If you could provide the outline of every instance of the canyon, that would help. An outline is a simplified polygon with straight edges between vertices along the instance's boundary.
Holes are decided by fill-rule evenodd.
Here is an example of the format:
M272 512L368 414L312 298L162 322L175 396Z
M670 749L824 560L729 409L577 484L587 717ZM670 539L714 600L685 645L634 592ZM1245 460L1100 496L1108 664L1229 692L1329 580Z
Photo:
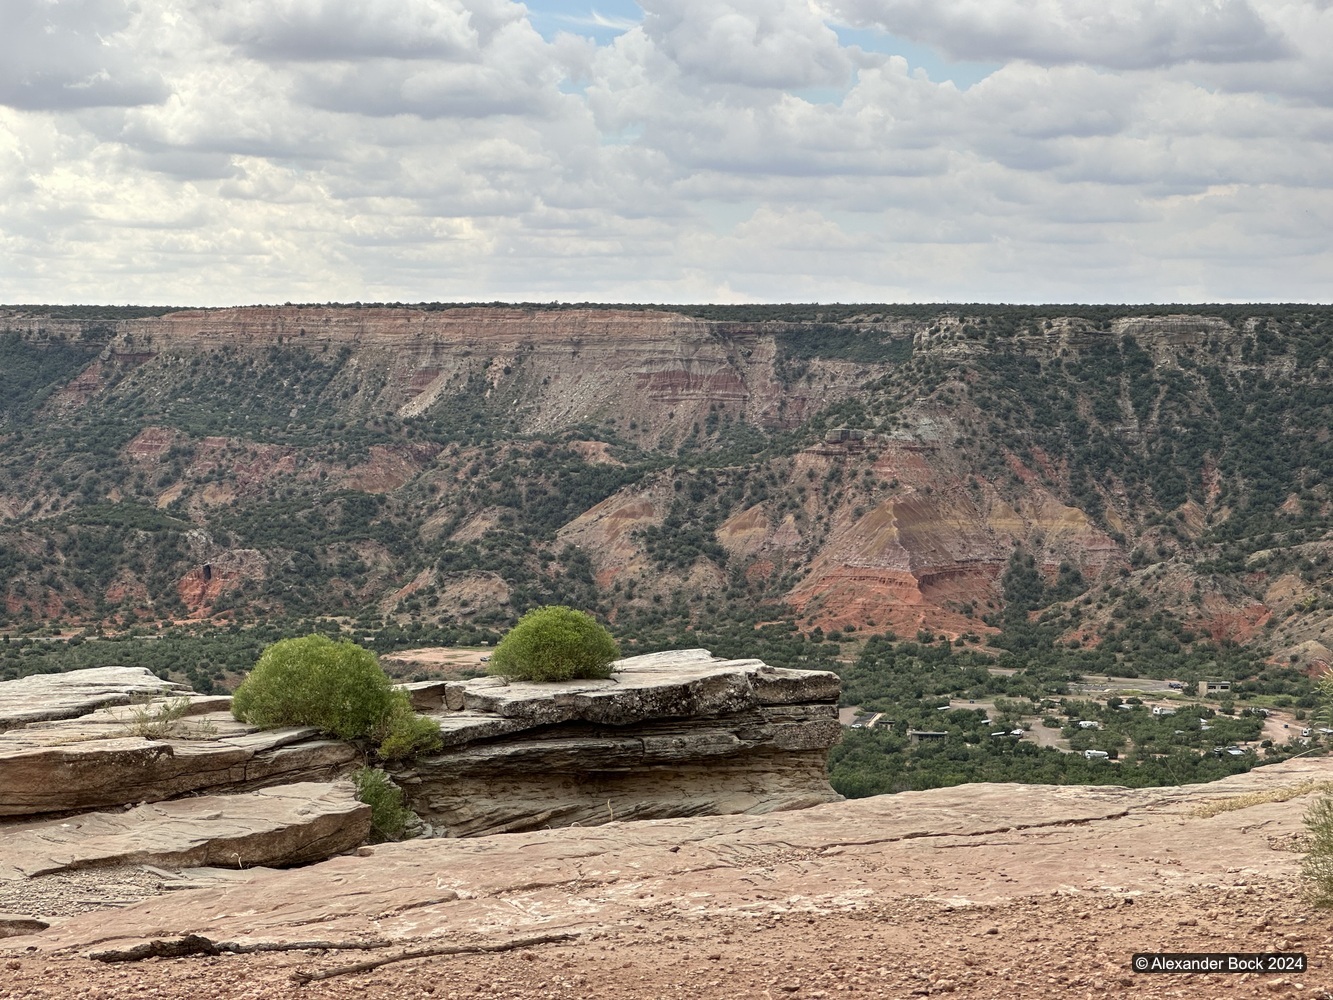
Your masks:
M1317 309L1197 313L865 307L721 317L631 308L285 306L70 318L9 308L0 317L18 393L0 428L8 460L0 471L0 596L9 622L222 621L311 614L353 616L419 627L496 628L536 602L587 604L629 632L694 626L762 604L807 629L941 633L979 645L997 633L1014 552L1030 554L1051 589L1062 572L1096 598L1091 606L1044 602L1067 617L1064 640L1094 648L1126 609L1125 592L1215 642L1264 643L1263 653L1284 662L1304 648L1328 663L1330 541L1328 319ZM1266 459L1247 412L1288 444Z

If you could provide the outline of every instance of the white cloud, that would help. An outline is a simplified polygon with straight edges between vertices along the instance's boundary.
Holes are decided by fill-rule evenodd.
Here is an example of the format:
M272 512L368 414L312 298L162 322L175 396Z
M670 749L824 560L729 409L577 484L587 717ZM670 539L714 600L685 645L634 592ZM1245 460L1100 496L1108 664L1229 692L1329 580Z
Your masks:
M0 42L0 271L10 299L183 302L528 297L542 299L1206 299L1327 297L1333 200L1333 75L1321 55L1333 45L1333 8L1311 0L1069 2L839 0L834 16L803 0L643 0L644 20L603 43L565 33L543 39L524 6L504 0L209 0L55 0L11 0L21 30ZM933 82L901 57L840 46L831 16L1000 66L968 90Z
M873 26L931 45L956 59L994 61L1025 59L1045 66L1078 63L1121 69L1142 69L1188 62L1230 63L1281 58L1291 52L1285 38L1245 0L969 0L830 0L828 7L852 26Z
M140 65L124 34L136 17L133 8L124 0L5 0L3 29L0 33L0 104L27 110L62 110L93 107L128 106L162 102L168 91L158 72Z
M641 29L653 46L683 74L696 81L770 88L785 88L843 84L851 72L851 61L838 44L836 34L805 0L639 0L645 13Z
M356 3L331 0L215 0L208 18L217 36L255 58L280 61L331 60L385 57L414 59L470 57L476 51L481 33L490 33L498 20L511 22L521 16L522 9L505 1L465 5L447 0L362 0Z

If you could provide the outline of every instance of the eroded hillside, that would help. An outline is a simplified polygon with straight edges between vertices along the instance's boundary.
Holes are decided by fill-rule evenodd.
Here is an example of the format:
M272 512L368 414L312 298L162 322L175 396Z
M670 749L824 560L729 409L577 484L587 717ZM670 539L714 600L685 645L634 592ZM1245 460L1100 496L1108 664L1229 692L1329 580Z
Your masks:
M119 315L113 310L65 315L10 308L1 317L0 593L5 625L344 615L366 629L390 622L418 635L445 626L462 639L505 624L531 605L559 601L597 609L626 634L676 641L692 626L790 619L805 631L937 632L977 645L1037 629L1045 642L1131 658L1239 641L1301 672L1328 660L1333 609L1333 445L1333 309L1234 306L1181 316L1140 309L869 307L718 309L280 307Z

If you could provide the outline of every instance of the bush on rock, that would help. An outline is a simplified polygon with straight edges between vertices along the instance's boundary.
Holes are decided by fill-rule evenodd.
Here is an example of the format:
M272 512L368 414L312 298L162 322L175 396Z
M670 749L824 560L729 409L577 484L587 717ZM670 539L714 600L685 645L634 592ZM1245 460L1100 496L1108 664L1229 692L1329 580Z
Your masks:
M398 758L439 748L441 744L438 723L413 713L407 693L396 687L380 666L373 653L349 641L335 642L324 635L317 634L279 641L265 649L253 670L236 690L231 707L234 718L265 728L288 726L311 726L344 740L370 739L378 745L380 757Z
M398 841L405 838L410 824L418 818L404 804L402 791L383 770L363 767L351 776L357 791L357 799L371 807L371 842Z
M609 631L588 614L565 606L547 606L527 612L498 644L490 661L489 673L530 681L554 681L609 677L620 650Z

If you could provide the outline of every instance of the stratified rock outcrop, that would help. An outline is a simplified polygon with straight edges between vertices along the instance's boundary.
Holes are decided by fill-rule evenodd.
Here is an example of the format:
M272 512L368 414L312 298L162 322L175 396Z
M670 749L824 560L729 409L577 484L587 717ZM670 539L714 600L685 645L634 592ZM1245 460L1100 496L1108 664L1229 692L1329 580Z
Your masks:
M127 811L104 812L5 826L5 848L0 861L0 882L76 869L142 863L183 867L214 865L241 868L294 865L322 860L360 845L370 834L370 807L358 802L350 782L324 783L304 782L247 793L194 797L142 805Z
M341 742L318 738L317 730L305 728L259 731L232 723L229 714L213 713L198 717L200 725L217 727L215 733L154 738L133 735L130 730L90 732L77 719L42 730L13 730L0 738L0 816L32 816L164 800L191 793L250 790L266 786L334 777L359 760L357 749Z
M467 836L622 820L780 811L839 800L826 779L827 751L841 738L835 710L840 681L829 672L774 669L757 660L721 660L700 649L637 656L620 661L611 679L534 684L492 677L411 686L417 707L439 719L447 742L443 752L394 771L415 811L442 836Z
M129 704L131 700L180 690L180 685L163 681L144 668L116 666L108 666L53 674L40 674L0 683L0 732L38 722L76 718L107 706Z
M533 684L492 677L412 685L416 706L439 719L446 744L441 752L395 770L412 806L439 835L454 837L624 819L778 811L838 800L825 775L827 750L841 738L835 707L840 682L832 673L776 669L755 660L720 660L701 649L622 659L610 680ZM75 839L56 853L88 858L119 857L136 822L175 824L157 854L204 852L198 810L177 805L120 815L112 824L90 811L209 794L233 798L281 785L290 799L298 783L334 781L363 762L362 750L305 726L263 731L230 717L229 698L168 691L146 670L109 668L0 684L0 746L0 822L11 817L5 833L61 844L67 835ZM339 840L317 831L291 835L292 849L246 847L252 864L296 863L310 859L305 841L343 851L366 836L364 818L356 818ZM305 799L287 811L307 819L275 824L272 833L342 809L322 784L310 784ZM246 813L235 823L220 823L214 832L220 841L241 843L267 826L252 829ZM43 834L14 821L56 815L67 820ZM145 705L114 704L152 692L158 697ZM38 687L52 695L49 707L33 697ZM87 844L88 837L116 840L111 847ZM276 798L268 811L281 814Z

